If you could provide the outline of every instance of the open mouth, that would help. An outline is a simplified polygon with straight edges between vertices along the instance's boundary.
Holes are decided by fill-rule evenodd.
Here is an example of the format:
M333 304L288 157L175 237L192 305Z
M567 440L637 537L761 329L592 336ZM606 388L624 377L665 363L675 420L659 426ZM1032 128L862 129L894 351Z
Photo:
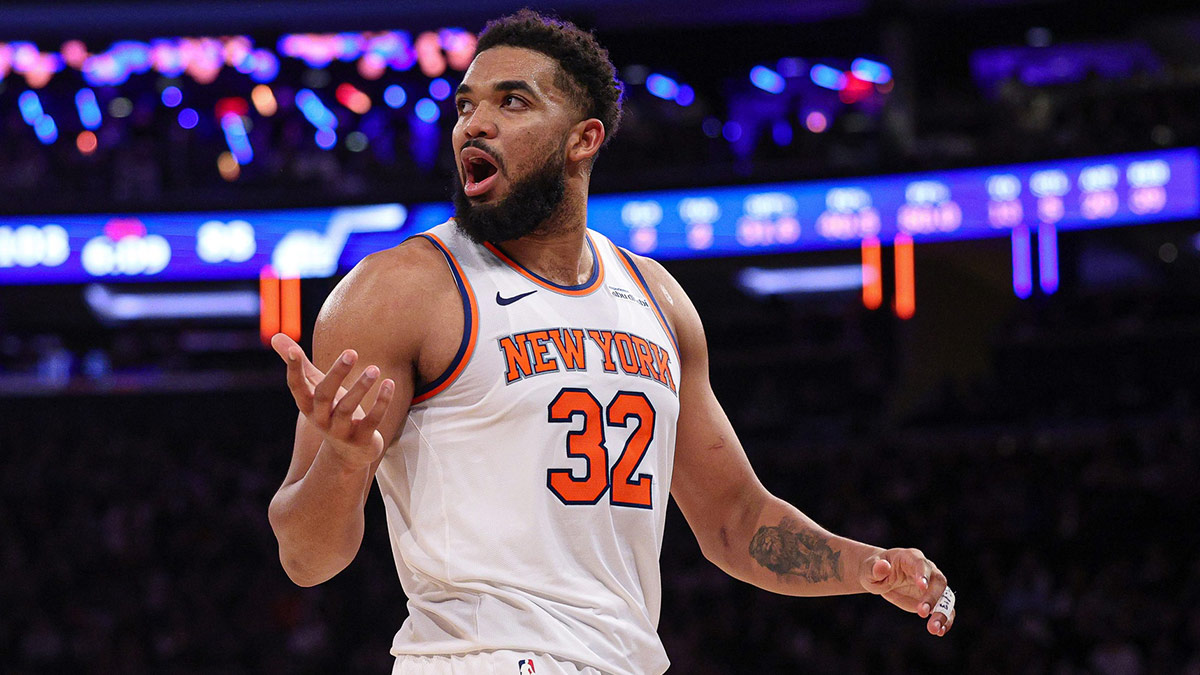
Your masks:
M465 180L464 191L468 197L476 197L484 194L491 188L498 174L498 167L495 160L487 153L476 148L466 148L462 153Z

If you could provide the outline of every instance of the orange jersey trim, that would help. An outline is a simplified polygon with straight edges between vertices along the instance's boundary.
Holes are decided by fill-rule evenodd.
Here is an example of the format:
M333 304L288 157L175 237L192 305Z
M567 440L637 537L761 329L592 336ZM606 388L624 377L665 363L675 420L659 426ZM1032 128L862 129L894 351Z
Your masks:
M544 288L567 296L582 296L590 294L600 287L604 278L604 269L602 257L598 254L589 233L586 237L589 249L592 253L594 264L592 277L582 284L574 286L563 286L547 280L526 268L514 260L498 247L488 241L483 245L500 260L527 279Z
M439 249L448 262L463 302L464 318L464 328L463 337L459 350L449 367L435 380L417 390L414 395L411 404L421 403L442 392L455 381L465 368L470 359L476 344L479 322L478 311L473 291L457 260L442 241L435 235L427 233L416 235L427 239Z

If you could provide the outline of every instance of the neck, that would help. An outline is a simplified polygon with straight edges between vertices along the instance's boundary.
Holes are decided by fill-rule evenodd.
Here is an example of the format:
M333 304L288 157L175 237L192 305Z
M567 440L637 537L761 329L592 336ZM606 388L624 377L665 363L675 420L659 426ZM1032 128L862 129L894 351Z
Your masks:
M586 243L587 213L586 208L587 196L586 187L582 193L569 190L557 212L542 226L533 232L518 239L502 243L505 253L528 269L548 280L560 285L569 286L581 284L591 277L594 261Z

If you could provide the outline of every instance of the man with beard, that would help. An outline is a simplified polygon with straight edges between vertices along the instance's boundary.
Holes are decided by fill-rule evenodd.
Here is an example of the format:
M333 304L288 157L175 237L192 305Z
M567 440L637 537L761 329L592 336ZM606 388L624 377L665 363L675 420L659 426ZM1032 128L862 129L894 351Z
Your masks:
M660 602L659 555L668 496L675 498L707 557L730 575L774 592L804 596L870 592L926 619L929 632L941 636L954 622L953 597L940 570L916 549L883 549L831 534L762 487L709 385L706 343L699 317L683 290L660 265L619 248L586 226L588 185L596 154L619 126L621 88L607 54L590 34L527 10L489 24L456 96L458 118L452 137L458 164L454 219L364 260L332 291L314 329L314 366L295 343L280 334L272 343L288 365L288 383L300 410L292 463L269 511L283 566L294 582L308 587L330 579L353 560L362 541L365 501L373 479L380 484L398 573L409 600L409 616L394 639L395 673L662 673L669 663L656 632Z

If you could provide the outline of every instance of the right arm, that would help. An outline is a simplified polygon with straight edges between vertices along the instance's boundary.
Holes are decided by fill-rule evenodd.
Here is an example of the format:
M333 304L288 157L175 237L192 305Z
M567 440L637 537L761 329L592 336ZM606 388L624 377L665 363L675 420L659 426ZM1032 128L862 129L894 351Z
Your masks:
M272 345L288 365L288 384L299 409L293 454L285 480L270 503L268 516L279 545L280 560L287 575L300 586L312 586L328 580L350 564L361 545L364 528L364 507L376 469L402 429L417 382L428 323L406 318L436 315L448 272L443 261L424 242L414 242L368 257L337 285L323 306L313 330L313 359L310 363L299 346L284 334L274 336Z

